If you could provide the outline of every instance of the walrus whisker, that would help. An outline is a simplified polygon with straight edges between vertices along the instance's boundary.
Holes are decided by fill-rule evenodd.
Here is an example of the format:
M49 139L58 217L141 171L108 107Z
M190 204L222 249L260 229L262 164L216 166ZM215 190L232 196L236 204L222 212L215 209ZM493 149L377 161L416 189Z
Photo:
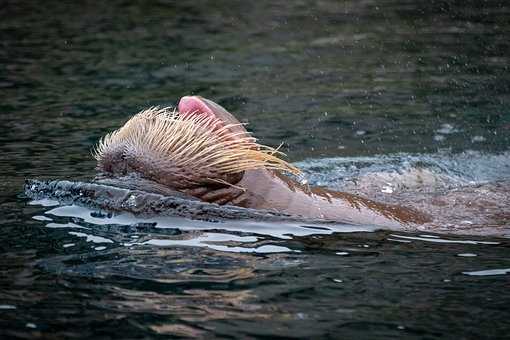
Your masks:
M239 186L233 184L221 179L209 178L210 181L216 182L224 185L229 186L233 188L235 188L242 191L242 192L246 192L247 190L246 188Z
M122 160L132 165L128 166L134 169L150 168L154 176L164 173L169 166L177 172L191 172L196 179L210 178L210 175L199 175L202 173L213 174L223 181L222 176L241 172L253 169L263 168L287 172L297 175L301 172L296 167L277 157L285 155L278 150L281 146L274 148L257 143L255 138L246 132L236 132L232 130L236 127L247 125L243 123L235 124L225 124L217 117L196 112L178 113L175 109L169 108L151 107L133 116L119 129L109 133L102 137L94 148L92 152L98 163L98 168L104 172L114 171L110 163Z

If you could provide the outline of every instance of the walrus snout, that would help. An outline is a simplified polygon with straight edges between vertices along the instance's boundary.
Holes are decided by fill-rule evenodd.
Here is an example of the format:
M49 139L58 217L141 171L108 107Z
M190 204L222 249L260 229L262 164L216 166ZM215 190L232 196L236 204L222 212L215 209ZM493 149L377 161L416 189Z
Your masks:
M271 169L295 173L299 173L298 169L277 157L280 152L270 147L258 144L235 117L219 105L200 96L186 96L181 99L177 109L153 107L143 111L134 116L119 129L103 137L96 147L95 156L98 162L98 169L103 175L111 177L127 176L133 174L171 188L185 192L205 200L212 200L223 203L230 201L246 190L237 185L248 171Z

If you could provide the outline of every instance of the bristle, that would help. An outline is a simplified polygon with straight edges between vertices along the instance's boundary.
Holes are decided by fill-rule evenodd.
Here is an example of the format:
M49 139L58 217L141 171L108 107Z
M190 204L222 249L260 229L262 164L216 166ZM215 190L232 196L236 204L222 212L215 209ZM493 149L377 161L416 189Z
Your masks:
M223 125L219 119L206 115L193 115L181 116L174 109L166 108L152 107L135 115L121 128L102 137L93 152L100 168L107 154L120 148L134 150L141 155L145 153L155 155L163 162L171 162L174 166L198 171L206 169L219 174L233 174L252 169L265 168L287 172L297 175L301 174L299 169L276 156L285 154L276 149L256 143L256 139L243 133L234 133L229 129L235 125Z

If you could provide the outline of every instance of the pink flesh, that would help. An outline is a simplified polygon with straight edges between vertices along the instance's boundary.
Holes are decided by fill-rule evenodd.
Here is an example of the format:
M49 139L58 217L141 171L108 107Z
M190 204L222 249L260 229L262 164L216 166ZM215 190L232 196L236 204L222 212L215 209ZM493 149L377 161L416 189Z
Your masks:
M182 97L178 105L178 109L179 113L183 116L200 115L204 115L216 116L212 109L208 107L204 101L200 97L194 96L186 96Z
M233 115L224 108L214 102L199 96L186 96L181 98L178 107L179 114L184 116L197 115L208 115L218 118L224 125L230 125L229 130L240 135L238 136L250 137L247 131Z

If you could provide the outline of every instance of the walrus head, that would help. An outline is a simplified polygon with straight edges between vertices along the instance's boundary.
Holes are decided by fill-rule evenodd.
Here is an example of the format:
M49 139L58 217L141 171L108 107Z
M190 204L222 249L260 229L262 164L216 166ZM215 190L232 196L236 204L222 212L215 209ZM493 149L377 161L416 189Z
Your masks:
M219 203L228 203L241 194L245 189L237 185L246 174L258 170L274 171L298 174L300 170L278 157L283 154L276 149L259 144L236 118L221 106L209 100L196 96L188 96L181 99L177 109L153 107L140 112L127 121L121 128L103 137L96 146L94 154L98 164L97 168L104 177L120 177L134 174L159 185L188 194L204 200Z

